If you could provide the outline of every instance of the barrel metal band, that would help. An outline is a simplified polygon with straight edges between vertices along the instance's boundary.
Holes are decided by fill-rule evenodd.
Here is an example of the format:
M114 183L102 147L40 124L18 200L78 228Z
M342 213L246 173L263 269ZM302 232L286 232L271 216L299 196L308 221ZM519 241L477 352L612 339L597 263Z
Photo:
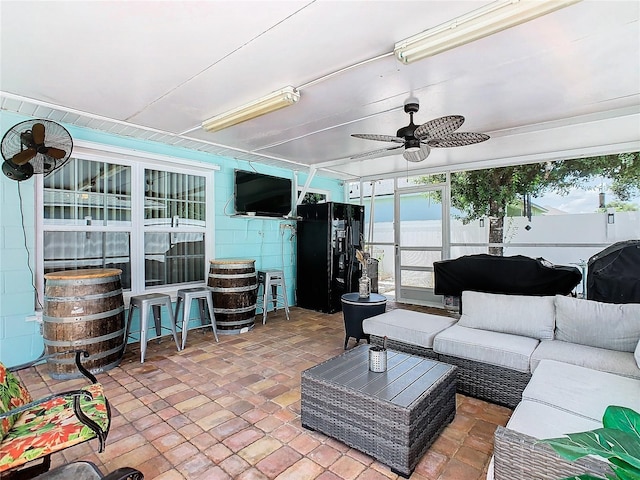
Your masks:
M44 339L44 344L47 345L56 347L73 346L71 347L89 345L101 342L106 341L119 337L123 337L124 333L124 328L119 330L105 335L75 340L54 340Z
M209 273L209 278L231 279L250 278L256 278L256 274L254 273L250 273L228 274L217 274Z
M109 349L109 350L93 354L83 361L97 360L122 351L122 345ZM47 359L47 363L48 362L55 364L75 364L75 360L74 356L69 358L55 358Z
M54 297L45 295L45 299L50 301L61 302L81 301L90 300L97 300L105 298L114 297L112 296L122 295L122 289L118 289L116 290L112 290L104 293L87 295L77 296Z
M235 287L231 287L227 288L221 287L210 287L210 288L213 292L220 293L232 293L245 292L255 290L257 289L257 285L249 285L251 286Z
M101 319L106 318L117 315L124 312L124 306L122 305L115 309L108 311L87 315L68 317L54 317L43 315L43 321L47 322L56 323L70 323L80 321L88 321Z
M255 304L247 307L231 308L215 308L214 306L214 314L217 313L226 313L230 314L237 313L245 313L253 310L257 307L256 306Z
M256 322L255 321L255 317L249 317L251 318L235 321L230 321L220 322L222 321L217 322L217 325L219 326L226 327L239 325L237 326L246 326L251 325Z

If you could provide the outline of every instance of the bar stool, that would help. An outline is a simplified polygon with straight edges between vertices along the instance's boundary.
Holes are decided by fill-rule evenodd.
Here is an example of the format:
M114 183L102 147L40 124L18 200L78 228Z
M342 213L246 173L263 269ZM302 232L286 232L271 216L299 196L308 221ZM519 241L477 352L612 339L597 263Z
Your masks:
M287 320L289 320L289 307L287 298L287 294L283 270L267 269L269 270L258 271L258 290L262 284L263 289L262 302L263 324L265 324L268 310L268 297L269 289L271 292L271 299L275 312L279 306L284 308ZM278 294L277 286L281 287L281 294Z
M162 329L170 329L161 325L161 307L166 306L170 321L170 328L178 351L181 350L179 344L175 327L175 322L171 302L171 298L168 294L154 293L150 293L131 297L130 302L127 323L127 329L125 343L125 349L130 333L131 322L134 308L138 308L140 312L140 339L141 363L144 363L147 341L156 338L160 341L161 333ZM148 312L152 308L156 334L156 337L147 338L148 320Z
M216 323L213 306L212 293L210 289L206 287L192 287L194 288L178 289L174 316L177 326L179 321L179 311L181 303L184 302L181 328L182 340L182 349L185 349L188 325L190 318L190 311L193 300L198 300L201 326L206 326L211 325L216 341L219 341L217 333ZM205 307L205 302L208 308L210 322L207 322Z

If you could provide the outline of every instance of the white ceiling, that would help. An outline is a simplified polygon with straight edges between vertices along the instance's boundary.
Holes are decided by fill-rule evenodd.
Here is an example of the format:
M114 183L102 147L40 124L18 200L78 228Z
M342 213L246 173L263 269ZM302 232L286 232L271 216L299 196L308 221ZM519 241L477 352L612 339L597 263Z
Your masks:
M557 159L640 149L640 2L586 0L516 27L405 67L391 53L396 42L490 3L484 0L468 1L176 1L0 1L0 108L122 135L158 141L237 158L301 170L311 168L339 178L365 177ZM434 149L422 163L409 163L400 155L351 161L353 155L382 148L387 144L350 137L353 132L392 135L409 121L402 104L411 96L419 99L421 107L414 120L418 124L443 115L464 115L467 120L460 130L488 133L490 141L465 147ZM298 104L213 134L200 129L201 121L289 85L299 88L301 98Z

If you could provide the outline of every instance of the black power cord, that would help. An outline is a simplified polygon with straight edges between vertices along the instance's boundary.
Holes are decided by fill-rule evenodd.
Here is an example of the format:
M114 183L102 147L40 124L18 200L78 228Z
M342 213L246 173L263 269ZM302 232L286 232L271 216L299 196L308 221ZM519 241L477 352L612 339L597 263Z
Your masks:
M23 235L24 245L25 249L27 253L27 265L31 274L32 285L34 289L36 301L40 310L43 310L43 305L40 300L38 290L35 284L35 276L33 270L31 266L31 260L30 251L28 247L26 231L24 219L23 202L20 186L20 182L18 180L17 184L20 212L20 216Z

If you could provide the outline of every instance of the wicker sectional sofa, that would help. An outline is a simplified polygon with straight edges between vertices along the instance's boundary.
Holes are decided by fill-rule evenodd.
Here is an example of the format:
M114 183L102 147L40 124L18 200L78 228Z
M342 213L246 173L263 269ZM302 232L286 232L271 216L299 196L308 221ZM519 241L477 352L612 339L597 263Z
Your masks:
M529 479L555 479L574 474L589 472L602 476L608 466L596 458L587 458L573 464L562 461L549 447L535 440L599 427L606 406L610 404L626 406L640 412L640 304L614 305L562 296L542 296L502 295L467 291L462 293L462 313L459 320L397 309L363 321L363 329L376 345L386 336L388 347L432 358L458 366L458 392L515 408L507 426L496 430L494 456L488 477L498 480Z

